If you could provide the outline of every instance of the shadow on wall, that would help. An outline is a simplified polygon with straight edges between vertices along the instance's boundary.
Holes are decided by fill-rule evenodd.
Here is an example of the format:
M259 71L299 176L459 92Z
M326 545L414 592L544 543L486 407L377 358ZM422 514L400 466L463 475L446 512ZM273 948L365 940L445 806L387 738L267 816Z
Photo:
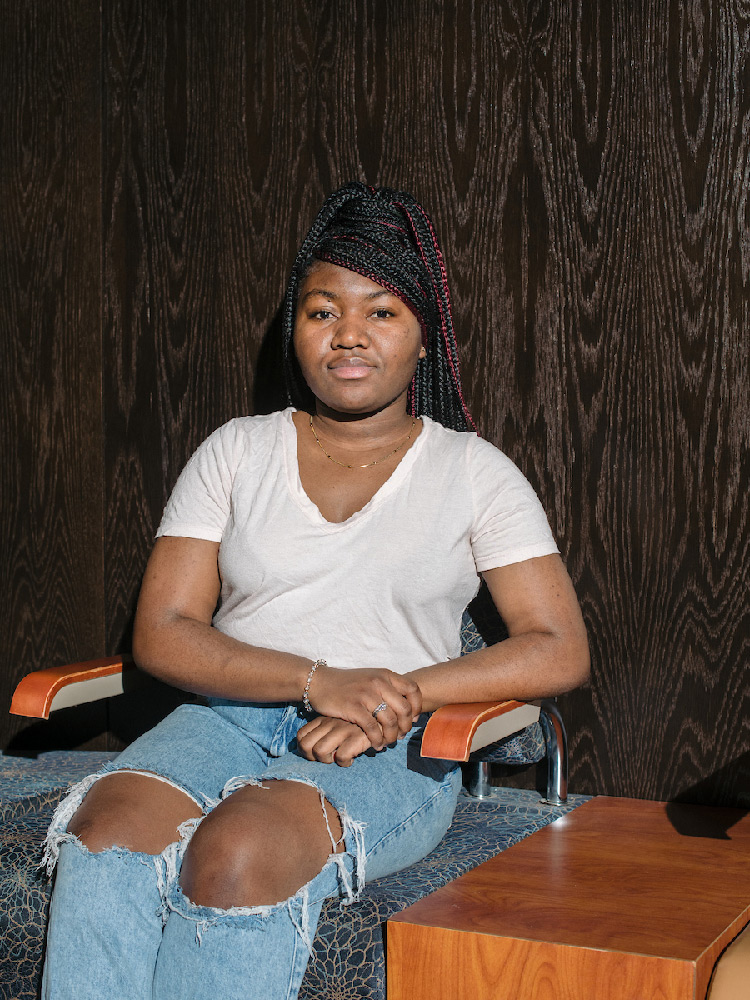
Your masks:
M750 750L723 766L678 794L667 806L667 816L677 832L686 836L716 839L731 839L729 831L734 824L750 810ZM711 804L732 801L742 807L732 809L715 806ZM694 809L697 803L707 808Z
M254 374L253 391L253 414L265 414L282 409L288 405L283 375L282 304L274 316L261 342Z

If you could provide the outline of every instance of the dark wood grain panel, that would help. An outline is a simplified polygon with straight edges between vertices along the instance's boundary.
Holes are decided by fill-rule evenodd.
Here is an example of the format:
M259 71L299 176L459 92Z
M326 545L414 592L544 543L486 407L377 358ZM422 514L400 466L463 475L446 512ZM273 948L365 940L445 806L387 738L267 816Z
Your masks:
M665 740L664 772L656 791L672 797L705 778L710 768L725 767L750 750L745 720L748 715L747 665L750 658L748 539L748 431L731 418L738 390L747 393L748 313L750 286L745 282L744 306L730 305L733 231L742 194L735 176L741 157L741 135L750 107L740 82L747 71L748 52L736 41L750 28L747 9L703 3L680 7L672 2L667 19L660 10L649 10L648 34L659 51L646 61L643 114L645 159L644 208L653 225L644 246L644 368L651 399L653 469L642 532L650 551L650 638L641 646L646 685L651 686L676 662L684 667L669 685L662 680L658 709ZM744 764L745 790L732 789L750 802L750 769ZM729 790L724 774L715 782L717 796Z
M2 421L13 472L3 483L4 541L13 570L13 642L38 654L69 645L71 622L106 617L98 655L126 647L139 581L166 497L189 453L214 427L235 414L279 405L274 322L296 247L326 193L350 177L413 190L433 214L447 259L468 400L485 435L506 450L539 489L581 599L594 654L592 687L562 699L572 738L572 787L580 791L746 803L750 781L748 662L750 200L750 11L743 0L680 0L460 3L456 0L260 0L245 5L108 0L102 5L103 77L93 56L99 37L65 28L59 53L49 50L49 25L70 22L69 4L56 0L43 9L27 3L9 19L13 58L3 64L19 109L0 123L13 183L3 205L2 320L41 333L40 316L90 315L99 286L82 284L83 263L59 278L55 260L91 261L90 220L103 228L102 345L82 340L54 358L57 392L40 339L10 344ZM61 135L79 151L78 122L61 95L81 92L78 115L91 108L102 94L101 223L94 194L81 201L82 166L48 152ZM85 440L90 384L100 370L104 383L104 440ZM70 501L72 480L92 482L105 496L104 542L90 528L91 497ZM103 607L88 584L82 613L70 604L68 581L103 572ZM66 420L84 447L55 467L48 441L67 440ZM44 457L43 474L23 463L30 449ZM50 543L52 571L38 569ZM84 566L74 540L88 539Z
M624 4L579 5L567 19L562 5L558 11L561 27L554 59L555 92L548 106L566 108L551 124L556 198L552 216L560 263L556 285L560 303L559 372L564 387L561 416L564 445L556 464L553 505L561 547L578 590L589 632L592 656L591 689L564 700L571 726L574 782L590 788L622 779L631 785L636 779L632 753L615 776L606 757L613 741L633 746L640 688L629 664L638 629L638 613L631 603L632 589L628 583L636 525L632 518L631 481L640 443L633 435L634 412L638 410L634 360L640 337L638 309L641 187L638 116L643 25Z
M730 278L738 195L731 179L741 158L738 140L747 112L739 83L748 57L738 39L747 38L747 13L726 4L651 4L644 10L642 67L639 86L641 183L638 201L638 276L634 285L638 336L627 358L629 371L619 394L629 397L614 454L618 460L614 525L621 537L613 559L613 591L622 603L623 646L609 664L600 661L595 677L592 720L579 734L588 743L586 767L595 762L589 788L606 776L614 794L696 798L703 801L748 802L748 575L747 426L732 414L747 356L747 291ZM614 714L629 717L623 730L612 720ZM613 606L605 609L610 625L617 622Z
M3 455L0 496L0 703L7 707L15 682L31 669L95 655L103 644L103 603L99 305L100 300L99 153L99 5L85 0L78 2L3 4L0 85L5 107L0 118L1 195L0 202L0 445ZM4 720L2 746L24 723Z

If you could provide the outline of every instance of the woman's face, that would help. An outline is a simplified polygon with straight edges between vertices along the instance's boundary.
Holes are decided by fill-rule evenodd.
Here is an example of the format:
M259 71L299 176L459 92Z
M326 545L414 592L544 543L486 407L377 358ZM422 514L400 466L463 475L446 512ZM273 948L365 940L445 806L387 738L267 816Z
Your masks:
M424 356L419 322L409 308L397 297L373 281L354 272L330 263L315 262L300 288L294 330L294 347L305 380L323 406L334 411L356 414L376 412L392 405L405 408L407 392L419 358Z

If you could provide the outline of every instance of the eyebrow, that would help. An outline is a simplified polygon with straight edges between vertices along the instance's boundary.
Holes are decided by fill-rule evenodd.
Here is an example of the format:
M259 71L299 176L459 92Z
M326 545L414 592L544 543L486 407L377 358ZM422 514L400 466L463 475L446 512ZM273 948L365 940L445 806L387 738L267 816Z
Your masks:
M336 300L339 296L332 291L321 288L314 288L309 290L300 298L300 302L306 301L309 298L318 295L326 298L330 300ZM373 300L382 296L391 296L394 294L383 288L368 294L364 297L368 300Z

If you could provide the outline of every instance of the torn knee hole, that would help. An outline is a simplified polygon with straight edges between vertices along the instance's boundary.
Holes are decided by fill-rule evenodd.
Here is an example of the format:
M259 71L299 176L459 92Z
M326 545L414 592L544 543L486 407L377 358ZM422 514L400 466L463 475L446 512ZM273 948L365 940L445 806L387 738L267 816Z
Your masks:
M201 806L189 793L170 780L149 772L123 770L103 770L88 776L72 787L55 809L45 841L42 865L51 874L57 862L62 842L74 842L84 851L96 854L112 851L148 855L157 860L162 856L181 855L187 840L203 816ZM172 797L176 805L166 823L159 808L152 809L152 815L161 819L161 826L147 829L144 836L142 824L132 818L132 796L129 802L118 793L122 783L111 781L116 776L149 778L169 786L179 794L179 799Z
M194 905L224 910L242 907L273 906L292 897L324 868L331 855L340 855L344 850L344 826L337 811L318 788L314 788L314 798L307 793L301 799L289 783L273 782L258 788L255 783L244 790L241 786L207 817L195 835L185 855L180 881L184 894Z

